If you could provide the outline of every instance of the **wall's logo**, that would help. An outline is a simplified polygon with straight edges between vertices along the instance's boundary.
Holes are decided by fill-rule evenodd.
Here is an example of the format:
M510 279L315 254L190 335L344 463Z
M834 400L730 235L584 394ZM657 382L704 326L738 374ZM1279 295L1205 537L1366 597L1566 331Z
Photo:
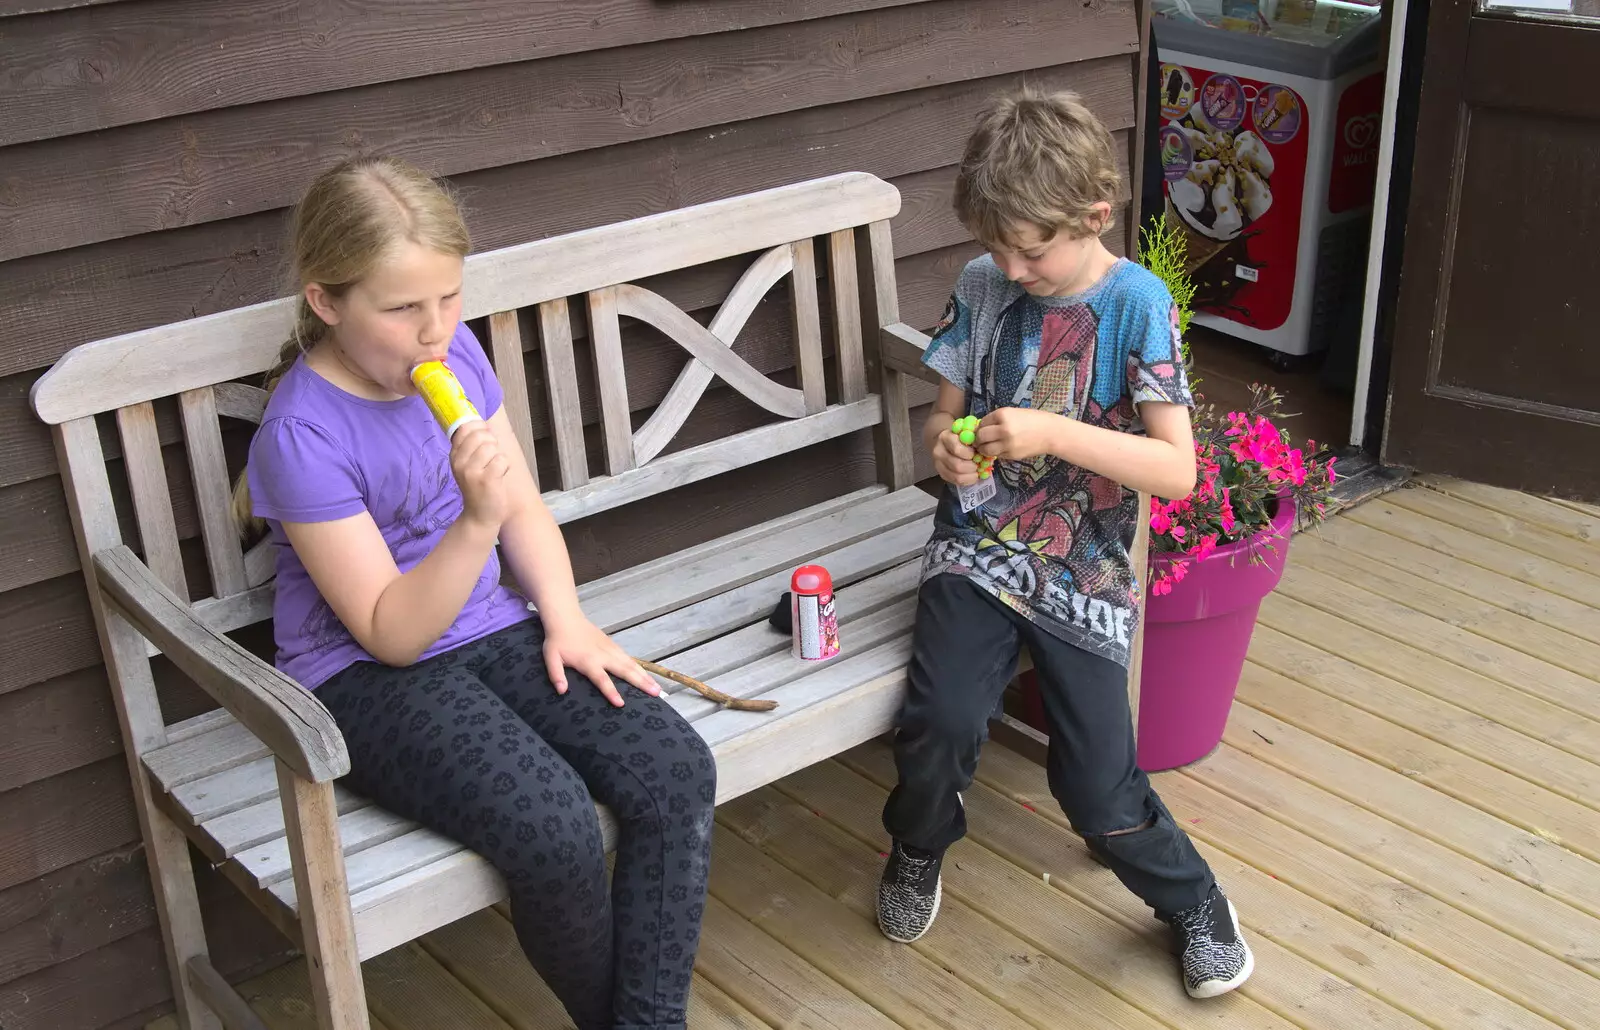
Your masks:
M1373 113L1349 118L1345 123L1343 129L1344 142L1353 150L1363 150L1373 145L1377 137L1379 129L1379 114Z

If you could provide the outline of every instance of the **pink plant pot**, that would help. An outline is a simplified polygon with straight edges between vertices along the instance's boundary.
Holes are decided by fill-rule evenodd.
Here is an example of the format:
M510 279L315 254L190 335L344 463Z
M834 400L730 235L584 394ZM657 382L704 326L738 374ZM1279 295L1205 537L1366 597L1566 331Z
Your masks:
M1137 755L1140 767L1149 773L1185 765L1207 756L1221 741L1262 600L1277 587L1284 571L1295 518L1295 501L1288 495L1280 497L1271 529L1218 549L1202 561L1191 561L1187 576L1166 595L1147 594L1140 688ZM1175 555L1154 553L1150 560L1150 578L1172 562ZM1253 564L1250 554L1253 545L1262 560Z

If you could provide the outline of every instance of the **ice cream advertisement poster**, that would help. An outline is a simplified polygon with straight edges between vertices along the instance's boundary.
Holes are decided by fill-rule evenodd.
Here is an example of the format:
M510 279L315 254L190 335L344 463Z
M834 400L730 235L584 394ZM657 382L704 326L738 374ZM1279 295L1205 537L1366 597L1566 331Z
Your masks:
M1283 85L1176 64L1161 67L1162 124L1159 135L1168 220L1187 235L1190 273L1197 285L1194 307L1265 331L1279 328L1287 319L1292 305L1308 147L1308 111L1301 95Z

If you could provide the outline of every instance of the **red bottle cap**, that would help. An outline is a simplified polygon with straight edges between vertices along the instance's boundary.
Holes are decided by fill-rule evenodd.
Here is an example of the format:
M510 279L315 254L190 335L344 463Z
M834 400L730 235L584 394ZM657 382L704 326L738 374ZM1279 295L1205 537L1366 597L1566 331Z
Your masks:
M804 565L794 571L791 581L791 588L795 593L808 595L830 593L832 589L831 577L825 568L819 565Z

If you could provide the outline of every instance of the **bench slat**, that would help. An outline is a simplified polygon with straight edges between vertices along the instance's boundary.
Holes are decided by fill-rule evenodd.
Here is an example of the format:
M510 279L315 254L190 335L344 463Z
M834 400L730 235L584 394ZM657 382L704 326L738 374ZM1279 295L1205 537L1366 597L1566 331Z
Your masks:
M579 600L586 605L603 594L626 587L669 570L674 570L713 554L721 554L751 541L760 540L838 512L864 504L888 493L887 488L878 483L767 521L608 575L578 586Z
M356 855L370 848L407 835L421 827L413 821L401 817L376 805L370 805L339 815L338 824L341 843L347 862L353 862ZM288 837L280 837L239 853L232 860L255 887L268 888L282 881L292 879L292 867ZM361 889L353 881L351 891Z
M244 559L238 532L231 514L232 496L215 397L210 387L183 393L180 398L181 413L203 539L215 596L225 597L244 591L247 586Z
M767 620L763 620L710 641L659 659L661 663L692 677L706 681L721 676L746 664L790 648L790 637L774 630ZM920 572L920 561L912 560L849 585L837 586L838 609L841 626L845 626L915 592Z
M237 766L271 755L271 750L239 722L230 719L209 731L151 751L144 756L144 764L161 788L169 793L185 784L224 772Z
M208 856L219 862L283 836L285 827L281 803L275 794L268 798L205 822L199 828L200 838L196 842ZM370 800L343 787L336 781L334 787L336 811L342 815L372 805Z
M737 698L747 698L767 695L789 684L818 673L825 667L795 657L786 649L714 679L707 684ZM845 654L863 653L910 633L916 603L913 598L908 597L879 611L843 624L840 639L852 649L831 661L837 662ZM726 709L692 691L680 691L671 698L674 707L688 720L696 722Z
M543 499L558 522L564 523L649 497L877 425L882 419L882 407L876 396L850 404L836 404L817 414L762 426L678 451L619 475L600 477L576 488L543 493Z
M468 256L463 319L473 319L727 258L895 216L902 203L896 187L866 173L848 172ZM286 297L80 345L62 358L33 387L32 404L40 420L55 424L201 387L258 375L271 365L294 317L295 297Z
M767 616L791 580L788 566L760 579L613 635L616 641L633 655L651 660L662 654L699 644L736 629L757 617ZM931 516L884 532L881 536L863 540L819 557L837 585L846 584L897 565L918 554L930 531Z
M611 634L668 612L680 610L712 596L814 559L817 555L929 516L937 504L934 498L913 487L756 540L733 551L710 555L628 591L610 593L586 603L585 612L600 627ZM768 607L777 600L784 586L768 600Z
M234 857L252 870L251 878L263 886L287 875L288 867L282 810L276 795L205 822L199 827L202 838L199 843L208 856L218 861ZM669 659L673 669L704 681L713 680L732 669L789 651L789 637L774 631L764 620ZM856 627L868 617L914 593L921 562L912 561L838 590L841 631L849 647L863 647L879 638L875 629L865 635ZM357 823L340 818L347 854L371 842L398 835L368 822L374 814ZM367 799L335 784L335 801L341 816L351 815L371 805ZM202 722L214 730L217 713L208 713L175 728ZM704 708L696 708L690 718L697 718L716 708L707 701ZM276 846L272 862L261 858L270 844ZM390 819L408 829L414 826L390 814ZM686 689L669 682L667 688L672 694ZM719 689L731 689L728 683L716 682ZM219 711L229 725L234 725L227 713Z

